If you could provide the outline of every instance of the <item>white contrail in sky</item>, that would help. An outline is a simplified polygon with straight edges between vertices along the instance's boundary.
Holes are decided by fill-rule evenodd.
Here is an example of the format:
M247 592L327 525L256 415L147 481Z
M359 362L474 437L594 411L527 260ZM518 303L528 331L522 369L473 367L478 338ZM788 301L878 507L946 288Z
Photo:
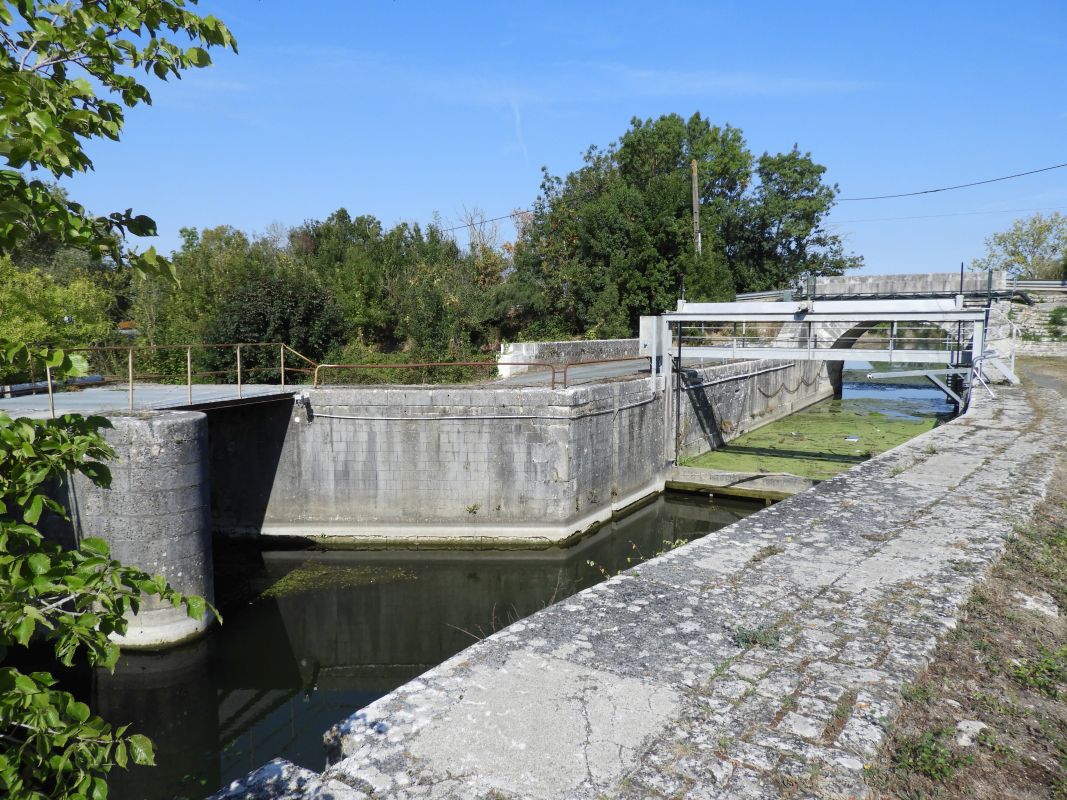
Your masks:
M529 157L527 147L524 140L522 129L521 113L516 99L512 96L509 100L515 129L516 140L522 152L526 166L529 166Z

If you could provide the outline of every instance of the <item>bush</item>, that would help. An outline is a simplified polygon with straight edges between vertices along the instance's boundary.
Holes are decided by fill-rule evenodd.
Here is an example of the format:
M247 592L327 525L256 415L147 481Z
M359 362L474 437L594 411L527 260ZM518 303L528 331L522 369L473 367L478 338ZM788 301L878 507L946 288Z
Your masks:
M327 353L341 346L348 334L348 326L338 305L314 275L289 269L256 274L229 289L221 298L205 330L205 342L210 343L284 343L313 361L322 361ZM242 365L247 381L272 383L278 381L278 352L271 348L250 348L242 353ZM204 361L209 370L235 370L234 354L230 349L207 350ZM224 380L234 381L236 375L228 372Z

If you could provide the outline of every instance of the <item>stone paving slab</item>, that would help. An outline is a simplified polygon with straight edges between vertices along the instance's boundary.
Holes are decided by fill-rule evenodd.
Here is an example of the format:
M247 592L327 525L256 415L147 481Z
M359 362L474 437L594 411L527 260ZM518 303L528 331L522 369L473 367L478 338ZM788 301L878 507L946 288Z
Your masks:
M1061 397L1037 390L1045 415L1039 420L1022 389L999 389L997 399L979 398L968 415L746 519L644 564L500 631L350 717L326 735L330 765L318 780L359 797L523 799L865 797L864 765L874 758L901 703L900 688L921 674L940 637L956 625L960 607L1003 550L1005 541L1042 498L1060 444L1067 435L1067 410ZM259 795L251 777L246 784L214 799L322 797L316 784Z

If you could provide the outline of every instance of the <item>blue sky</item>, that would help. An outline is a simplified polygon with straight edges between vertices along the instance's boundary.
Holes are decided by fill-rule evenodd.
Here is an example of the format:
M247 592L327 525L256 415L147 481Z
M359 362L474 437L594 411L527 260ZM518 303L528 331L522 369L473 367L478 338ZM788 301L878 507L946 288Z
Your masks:
M166 253L178 245L178 228L228 224L253 233L323 217L339 207L376 216L389 225L402 220L460 222L465 208L496 216L529 206L537 195L542 164L560 176L579 166L586 147L614 141L632 118L700 111L715 122L741 127L754 153L786 151L795 143L825 166L844 197L912 191L979 180L1067 161L1067 2L762 2L645 3L352 1L204 0L198 8L226 20L239 41L240 55L215 52L215 65L168 84L151 83L155 105L130 112L122 142L90 145L97 171L68 182L73 197L99 213L132 207L157 219L157 247ZM1038 210L1067 212L1067 168L987 186L906 199L838 204L830 220L851 250L866 257L866 273L949 271L983 253L983 238ZM505 241L514 231L504 222L499 233Z

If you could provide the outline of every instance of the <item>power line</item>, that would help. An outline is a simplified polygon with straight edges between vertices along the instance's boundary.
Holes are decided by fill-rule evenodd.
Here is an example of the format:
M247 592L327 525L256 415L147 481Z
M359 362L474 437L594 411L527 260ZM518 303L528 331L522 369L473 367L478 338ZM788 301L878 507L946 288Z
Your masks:
M849 202L891 199L924 195L983 185L1050 171L1067 167L1067 162L1000 177L951 186L908 192L884 195L842 198L835 198L835 202ZM944 214L924 216L848 220L830 224L842 224L849 222L888 221L941 217L988 213L1022 213L1031 210L1021 209L1017 211L989 212L962 212L958 214ZM534 209L519 209L508 214L442 229L443 234L466 228L472 228L482 224L510 219L525 213L532 213ZM1037 211L1047 209L1032 209Z
M1064 211L1065 209L1058 207L1046 207L1042 208L1016 209L1006 209L983 211L959 212L924 215L891 217L868 218L833 221L827 223L827 227L833 227L853 223L889 221L902 221L963 216L1011 213L1029 213L1047 211Z
M993 183L1067 167L1067 162L1060 164L1000 177L951 186L918 191L876 196L869 196L845 198L836 198L836 202L846 202L888 199L908 197L943 192L958 189Z
M488 223L512 218L524 213L531 213L533 209L520 209L510 213L492 218L480 220L476 222L466 223L449 228L441 229L440 232L445 233L451 232L465 228L471 228Z

